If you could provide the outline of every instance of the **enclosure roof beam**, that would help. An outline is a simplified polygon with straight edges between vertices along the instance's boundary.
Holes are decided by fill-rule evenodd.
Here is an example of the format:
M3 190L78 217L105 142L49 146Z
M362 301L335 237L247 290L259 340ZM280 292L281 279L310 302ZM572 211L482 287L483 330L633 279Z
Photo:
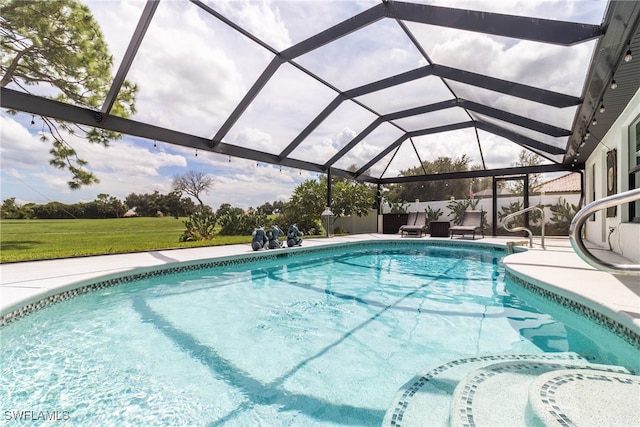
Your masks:
M541 133L554 137L562 137L571 135L571 131L518 115L509 112L466 100L460 100L459 106L466 109L510 123Z
M225 156L229 156L320 173L327 173L322 165L310 162L289 158L279 159L277 155L220 142L215 147L211 147L210 139L160 127L112 115L102 116L100 112L13 90L6 88L0 88L0 107L25 112L55 119L108 130L130 135L200 150L217 153ZM336 176L351 178L355 178L355 173L337 168L332 168L332 173ZM376 182L376 178L365 176L361 176L357 178L362 181Z
M355 175L357 176L363 173L388 154L410 137L420 136L456 130L471 127L475 124L472 120L467 122L465 122L430 128L417 131L408 132L397 139L391 144L358 170Z
M477 128L509 140L526 148L530 147L554 155L560 155L564 154L564 149L546 144L512 131L508 130L496 125L479 120L475 120L475 124Z
M401 20L446 27L492 35L559 45L568 46L594 39L602 35L604 31L602 26L579 23L528 17L523 17L496 13L401 2L391 1L388 5L388 17Z
M503 176L527 174L557 172L568 171L575 172L574 169L558 163L552 164L534 166L503 168L497 169L465 171L423 175L404 176L387 178L381 178L378 180L380 184L391 184L417 182L436 181L458 179L478 178L490 176Z
M150 24L153 16L159 4L159 0L148 0L144 8L136 28L130 40L129 44L119 68L115 76L109 91L103 104L101 111L102 115L109 114L129 70L135 57L139 47Z

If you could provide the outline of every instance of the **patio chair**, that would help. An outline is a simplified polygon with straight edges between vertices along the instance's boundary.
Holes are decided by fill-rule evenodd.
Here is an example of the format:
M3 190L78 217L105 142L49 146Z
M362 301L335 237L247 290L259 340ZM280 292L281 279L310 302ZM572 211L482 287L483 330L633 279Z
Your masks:
M481 232L484 239L484 233L483 229L482 224L484 213L480 210L468 210L464 212L461 224L452 226L449 228L450 236L451 240L454 234L462 234L462 238L468 233L472 233L473 239L474 241L476 232Z
M404 228L410 226L414 226L416 221L418 212L408 212L407 224L400 226L399 231L399 232L403 233Z
M405 234L410 235L419 235L421 238L425 232L426 233L427 226L426 221L426 212L417 212L415 221L413 225L406 225L401 227L401 235L404 236Z

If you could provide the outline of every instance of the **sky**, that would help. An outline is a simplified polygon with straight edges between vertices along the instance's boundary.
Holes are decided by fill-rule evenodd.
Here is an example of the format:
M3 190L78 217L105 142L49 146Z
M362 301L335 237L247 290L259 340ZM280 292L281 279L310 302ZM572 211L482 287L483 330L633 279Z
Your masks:
M192 170L212 175L215 185L202 199L215 209L224 202L244 209L279 200L287 201L295 187L305 180L318 178L317 173L249 161L125 135L106 148L70 135L66 138L101 182L75 191L68 188L69 174L48 165L50 144L40 139L45 130L41 119L24 113L13 115L0 111L0 199L15 197L17 203L57 201L71 203L95 200L100 193L123 199L131 193L171 192L172 178ZM272 53L203 12L189 1L161 1L126 79L139 86L133 119L211 139L273 57ZM409 27L434 62L580 97L594 41L567 48L408 23ZM281 67L222 141L277 154L337 95L335 91L287 64ZM428 64L420 53L408 40L394 20L385 19L295 60L342 91ZM378 3L374 1L251 1L204 2L280 52L287 48ZM476 142L474 129L415 138L415 149L406 142L394 158L391 154L370 169L371 176L396 176L401 170L416 166L416 151L421 160L466 154L476 166L484 160L488 168L512 166L521 148L480 130L481 150ZM528 1L440 1L438 5L596 24L601 22L606 3L592 0ZM375 115L353 102L344 102L333 115L320 125L291 156L301 160L326 161L375 119ZM120 63L145 3L137 0L85 0L100 26L114 58L114 75ZM438 78L430 77L398 87L392 94L386 90L357 99L383 114L451 98L450 93ZM515 108L522 115L570 129L575 109L547 110L534 103L453 82L453 89L463 98L501 108ZM402 133L390 125L382 125L335 165L343 169L372 157ZM397 121L404 128L409 130L469 120L461 109L452 109ZM564 147L565 141L539 135L530 135L546 143ZM33 93L50 94L51 88L35 87Z

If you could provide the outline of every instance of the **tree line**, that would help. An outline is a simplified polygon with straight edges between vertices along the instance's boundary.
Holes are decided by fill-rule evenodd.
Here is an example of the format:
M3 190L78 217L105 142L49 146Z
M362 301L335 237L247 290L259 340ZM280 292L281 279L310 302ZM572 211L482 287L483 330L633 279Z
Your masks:
M211 239L215 232L225 235L239 235L250 234L255 227L277 225L282 228L295 223L306 235L320 234L321 230L321 215L327 204L328 182L326 176L304 181L294 189L289 201L268 202L256 208L243 209L224 202L216 212L202 201L201 195L213 187L213 179L207 174L191 171L173 178L172 191L167 194L156 192L143 194L130 193L123 201L107 194L99 194L95 201L71 204L52 202L42 205L31 203L19 206L13 198L4 200L0 212L0 217L4 219L15 219L118 218L130 215L152 217L159 216L188 217L184 222L186 228L181 240ZM416 199L426 201L468 198L473 191L479 191L491 185L490 179L463 179L395 184L378 189L375 185L338 177L331 180L332 193L331 208L335 218L350 215L362 216L378 207L383 198L393 204L401 205ZM440 173L470 170L470 159L464 155L457 159L442 157L432 161L423 161L420 166L401 171L401 176L414 176L429 173ZM521 162L532 161L520 158Z

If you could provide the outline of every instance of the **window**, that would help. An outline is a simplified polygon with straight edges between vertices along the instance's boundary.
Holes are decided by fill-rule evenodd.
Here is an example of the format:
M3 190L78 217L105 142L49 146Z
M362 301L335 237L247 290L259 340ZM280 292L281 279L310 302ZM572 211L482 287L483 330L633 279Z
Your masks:
M635 189L640 188L640 116L631 125L629 128L629 189ZM637 200L629 204L629 217L631 221L640 223L640 200Z

